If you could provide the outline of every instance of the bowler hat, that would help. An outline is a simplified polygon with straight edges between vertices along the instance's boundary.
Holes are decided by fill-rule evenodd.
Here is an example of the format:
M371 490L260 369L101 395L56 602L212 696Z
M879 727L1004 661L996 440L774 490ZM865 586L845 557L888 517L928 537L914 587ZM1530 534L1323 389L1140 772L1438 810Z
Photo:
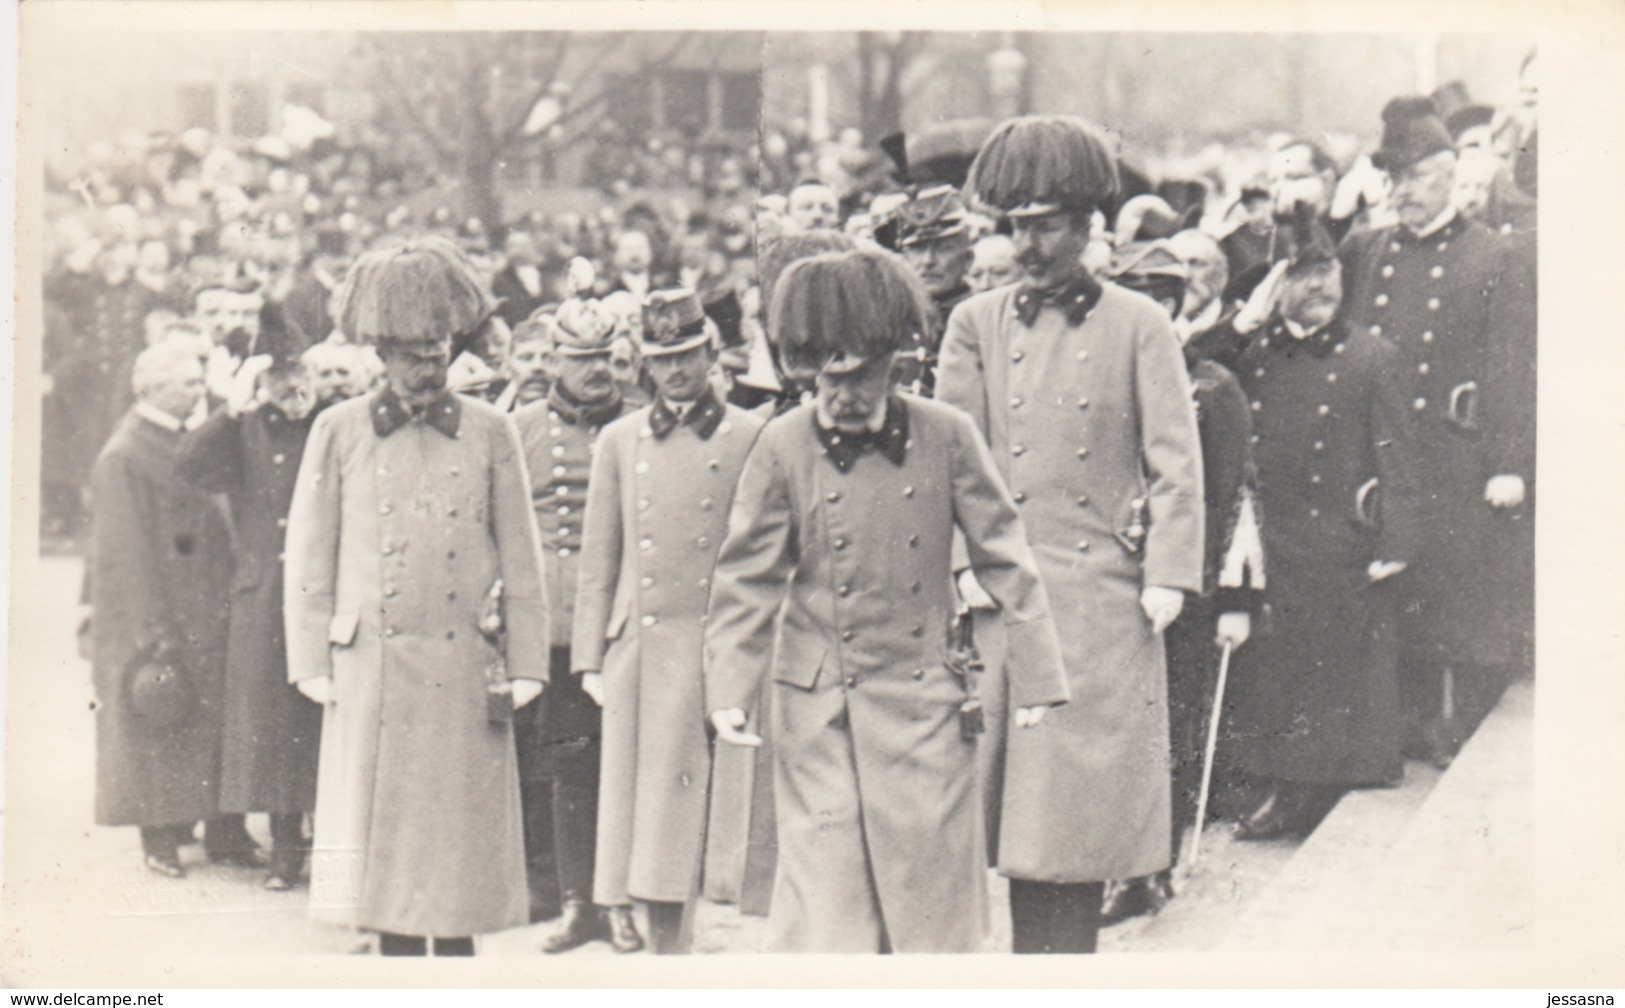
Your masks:
M151 728L168 729L177 727L187 720L191 712L194 699L189 683L175 663L161 657L141 659L130 669L127 680L127 697L130 710Z
M1393 99L1383 108L1382 117L1384 125L1379 149L1371 156L1371 163L1380 170L1392 172L1406 168L1434 154L1455 149L1451 137L1431 100L1424 96L1405 96Z

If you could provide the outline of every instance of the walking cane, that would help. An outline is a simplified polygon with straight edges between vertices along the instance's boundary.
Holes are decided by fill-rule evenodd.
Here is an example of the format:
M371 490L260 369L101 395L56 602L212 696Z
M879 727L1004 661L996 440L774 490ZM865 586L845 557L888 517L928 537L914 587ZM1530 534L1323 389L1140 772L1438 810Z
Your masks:
M1222 651L1214 701L1208 729L1196 820L1189 861L1189 865L1193 867L1199 862L1200 843L1205 823L1219 723L1222 715L1222 707L1232 649L1232 643L1226 640Z

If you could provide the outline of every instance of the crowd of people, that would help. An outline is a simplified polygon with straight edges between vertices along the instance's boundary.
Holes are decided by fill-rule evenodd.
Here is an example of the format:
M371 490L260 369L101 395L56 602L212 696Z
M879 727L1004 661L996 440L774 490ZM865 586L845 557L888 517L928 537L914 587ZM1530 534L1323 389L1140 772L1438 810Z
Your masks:
M989 867L1008 878L1015 953L1091 953L1101 930L1175 899L1193 837L1224 819L1244 842L1307 835L1348 790L1399 784L1408 758L1447 766L1514 677L1532 670L1536 59L1528 57L1514 107L1474 106L1459 86L1388 102L1370 152L1339 162L1309 133L1258 152L1267 173L1228 192L1202 178L1146 178L1092 125L1044 114L895 136L834 174L811 149L764 137L755 204L524 218L502 232L399 212L312 151L154 144L134 181L114 170L79 187L88 210L58 221L60 265L48 279L46 514L66 532L88 499L87 632L98 700L97 823L139 827L146 867L179 880L198 836L208 860L264 868L268 888L309 887L314 914L374 936L382 955L473 955L475 936L557 917L545 953L606 940L618 951L688 952L701 897L769 916L775 949L829 952L977 951L986 939ZM248 813L269 813L270 852L246 830Z

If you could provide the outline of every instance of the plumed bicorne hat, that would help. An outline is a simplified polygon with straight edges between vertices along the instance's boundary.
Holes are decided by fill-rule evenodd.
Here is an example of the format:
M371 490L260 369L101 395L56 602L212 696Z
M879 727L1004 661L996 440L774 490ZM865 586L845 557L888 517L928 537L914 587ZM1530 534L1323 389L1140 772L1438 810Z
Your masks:
M1434 154L1454 149L1452 139L1430 98L1423 96L1403 96L1391 100L1382 110L1383 130L1380 147L1371 157L1372 164L1380 170L1391 172L1406 168Z
M642 353L646 356L661 356L679 354L706 344L711 338L706 326L706 316L699 295L691 288L678 287L651 291L642 305L643 328L641 338Z
M454 345L469 342L494 311L494 303L476 270L455 243L439 236L421 236L369 251L354 261L336 295L335 318L339 329L353 341L381 346L405 342L433 342L450 339Z
M1011 217L1044 215L1064 210L1077 211L1093 209L1109 202L1117 194L1120 183L1117 162L1103 134L1080 118L1057 115L1031 115L1008 120L997 126L982 146L970 168L965 187L966 199L973 208Z

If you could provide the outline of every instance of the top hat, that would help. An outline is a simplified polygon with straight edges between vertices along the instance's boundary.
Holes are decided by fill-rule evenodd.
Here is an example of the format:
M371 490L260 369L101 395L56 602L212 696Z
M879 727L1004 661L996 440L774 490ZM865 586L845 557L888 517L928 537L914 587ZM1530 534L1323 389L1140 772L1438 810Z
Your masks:
M1384 107L1382 114L1384 126L1379 148L1371 157L1372 164L1380 170L1391 172L1406 168L1434 154L1455 149L1451 137L1431 100L1424 96L1405 96L1393 99Z
M684 287L652 291L646 298L643 307L643 329L640 348L645 356L662 356L682 353L706 344L711 338L705 327L706 318L700 298L694 290Z

